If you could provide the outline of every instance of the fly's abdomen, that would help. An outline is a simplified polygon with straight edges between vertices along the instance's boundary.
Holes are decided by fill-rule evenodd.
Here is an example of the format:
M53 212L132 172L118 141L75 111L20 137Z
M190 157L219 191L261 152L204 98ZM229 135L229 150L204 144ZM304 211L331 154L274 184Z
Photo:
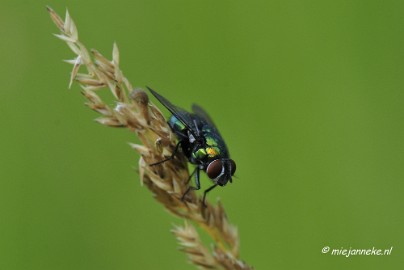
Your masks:
M181 143L181 148L185 156L190 160L191 157L192 147L188 139L188 130L186 126L173 115L169 118L168 124L176 136L177 138Z
M187 133L186 126L173 115L172 115L169 120L168 123L170 127L173 131L178 137L182 137L183 135L187 136Z

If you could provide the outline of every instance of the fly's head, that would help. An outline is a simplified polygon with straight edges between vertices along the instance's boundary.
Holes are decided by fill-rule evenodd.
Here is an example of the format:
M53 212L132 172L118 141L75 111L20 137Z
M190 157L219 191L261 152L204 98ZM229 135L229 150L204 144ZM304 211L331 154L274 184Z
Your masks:
M206 172L209 178L215 182L217 184L221 186L225 186L228 181L232 182L232 177L234 174L236 170L236 166L235 162L231 159L216 159L209 163L206 169Z

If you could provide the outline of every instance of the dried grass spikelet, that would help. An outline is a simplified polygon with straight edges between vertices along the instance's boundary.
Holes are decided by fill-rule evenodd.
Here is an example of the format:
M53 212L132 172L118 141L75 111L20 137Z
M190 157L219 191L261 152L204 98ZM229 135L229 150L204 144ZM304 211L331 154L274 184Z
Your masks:
M142 144L131 144L129 145L141 155L139 162L140 181L152 192L156 200L160 202L165 208L175 215L199 225L213 239L214 245L212 252L200 242L198 233L192 225L187 224L183 227L179 226L174 228L173 232L176 236L184 252L188 254L191 261L202 269L252 269L239 259L239 239L236 227L230 224L221 203L213 205L208 202L204 208L201 198L191 191L183 202L181 198L187 188L186 182L189 176L186 157L179 153L174 160L155 166L147 165L162 160L173 152L176 144L176 139L159 109L150 102L146 93L140 89L134 89L119 67L119 51L117 45L113 44L112 60L109 60L100 53L93 49L89 52L85 46L79 41L77 28L67 11L64 21L52 8L48 7L47 9L53 21L62 33L54 35L66 43L76 56L75 59L65 61L72 64L73 68L70 76L69 89L75 80L80 86L83 94L87 101L86 105L101 115L96 121L104 125L112 127L125 127L137 134ZM116 102L116 106L112 107L104 102L96 92L100 90L108 87ZM79 73L81 65L86 68L86 73Z

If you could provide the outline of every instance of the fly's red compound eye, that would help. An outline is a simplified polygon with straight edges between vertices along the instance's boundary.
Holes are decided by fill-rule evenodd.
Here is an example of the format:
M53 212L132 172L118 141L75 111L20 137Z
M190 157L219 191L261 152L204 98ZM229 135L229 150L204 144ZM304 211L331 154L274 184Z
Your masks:
M206 172L208 176L210 179L214 179L218 177L221 173L222 172L223 164L221 160L220 159L216 159L210 163L209 164L206 170Z
M231 175L233 176L236 170L236 164L231 158L229 161L231 165Z

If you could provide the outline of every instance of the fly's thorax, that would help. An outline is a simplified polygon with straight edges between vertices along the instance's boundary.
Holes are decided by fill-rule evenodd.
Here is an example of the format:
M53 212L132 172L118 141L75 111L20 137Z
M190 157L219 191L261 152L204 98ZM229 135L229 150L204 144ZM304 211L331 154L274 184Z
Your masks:
M220 155L220 153L221 153L219 148L215 146L208 146L206 147L202 147L192 152L192 158L195 160L205 161L217 159Z
M200 162L204 162L204 163L212 161L216 159L224 157L223 156L223 149L220 148L220 144L218 142L214 137L207 133L202 132L202 136L199 141L191 142L195 147L192 152L192 160L193 160L200 163Z
M211 136L206 136L206 143L207 145L217 147L218 145L218 143L216 139Z

